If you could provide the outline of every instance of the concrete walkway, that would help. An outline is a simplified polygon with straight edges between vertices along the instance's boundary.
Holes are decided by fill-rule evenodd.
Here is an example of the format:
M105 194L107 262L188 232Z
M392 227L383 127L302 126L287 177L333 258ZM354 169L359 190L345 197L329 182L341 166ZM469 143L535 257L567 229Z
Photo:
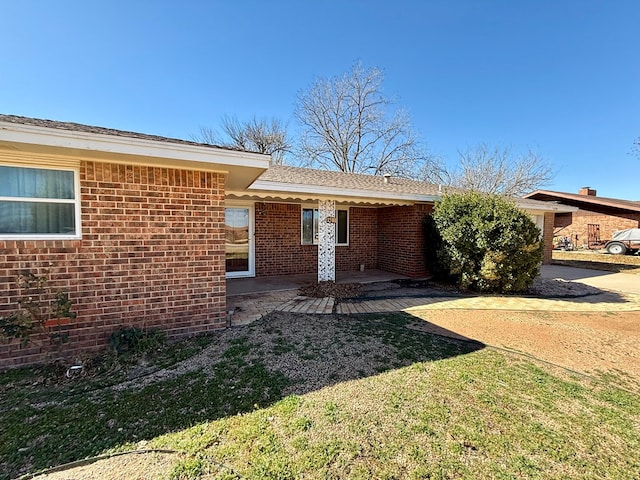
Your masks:
M628 273L619 273L573 267L554 265L543 265L541 269L541 278L560 279L577 282L592 286L600 289L635 294L640 295L640 275Z
M288 290L270 291L230 296L227 303L234 312L231 318L232 325L239 325L249 323L272 311L277 311L307 314L354 314L428 310L483 310L573 312L589 312L640 311L640 286L636 282L640 281L640 276L628 274L616 274L568 267L544 266L541 275L545 278L559 278L570 281L580 281L604 290L601 294L572 298L537 298L520 296L480 295L465 295L453 292L413 289L397 291L389 284L390 291L385 291L385 280L381 281L380 286L371 297L360 298L338 301L331 297L323 298L311 298L299 296L297 288ZM618 275L626 275L622 279Z
M422 310L498 310L521 311L586 312L640 311L640 296L628 294L623 295L606 292L601 294L567 299L545 298L538 298L490 295L482 296L434 297L379 299L340 302L335 309L337 314L403 311Z

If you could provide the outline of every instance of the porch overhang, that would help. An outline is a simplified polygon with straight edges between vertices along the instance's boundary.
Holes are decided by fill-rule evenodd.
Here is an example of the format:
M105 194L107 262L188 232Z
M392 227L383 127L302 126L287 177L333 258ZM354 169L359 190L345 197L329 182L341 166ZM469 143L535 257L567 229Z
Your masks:
M287 203L310 202L331 200L341 204L378 207L383 206L412 205L418 203L433 203L441 198L436 195L426 195L410 193L387 192L359 189L349 189L338 187L286 183L261 180L257 180L247 189L243 191L227 190L227 199L248 200L267 202L283 202Z

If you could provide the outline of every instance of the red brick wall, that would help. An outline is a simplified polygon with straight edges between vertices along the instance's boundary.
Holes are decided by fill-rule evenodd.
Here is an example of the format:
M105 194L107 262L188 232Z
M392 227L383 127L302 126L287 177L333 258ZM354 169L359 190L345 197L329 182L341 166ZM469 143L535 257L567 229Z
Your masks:
M588 238L588 229L587 225L592 224L600 225L600 236L601 240L610 240L616 230L621 230L640 227L640 213L632 213L616 215L606 215L586 210L579 209L578 211L572 213L570 217L566 215L557 215L555 223L555 235L568 236L578 248L586 247Z
M365 265L365 269L374 269L378 268L377 233L377 209L373 208L365 208L351 207L349 210L349 246L336 245L336 267L337 271L354 271L359 270L360 265Z
M317 273L317 245L301 245L301 206L297 204L271 203L255 203L255 260L256 276L290 275L294 274Z
M544 245L543 256L543 264L550 264L552 261L553 239L554 233L554 212L545 212L544 217L543 240Z
M423 217L433 209L431 205L417 205L405 207L367 208L350 207L349 212L349 246L336 246L336 271L357 271L362 263L366 269L378 268L392 272L415 277L427 276L428 272L424 263L422 224ZM317 273L317 246L301 245L301 206L297 204L256 203L255 243L256 259L256 276L262 276Z
M255 254L256 276L266 276L317 273L317 245L301 245L301 204L269 203L255 203ZM373 209L350 207L349 212L349 246L336 245L336 271L347 271L358 270L361 263L368 269L377 268L377 210Z
M0 367L39 362L60 356L75 357L106 347L110 333L123 326L164 329L171 338L223 327L225 323L226 285L224 275L224 176L216 173L89 162L82 162L80 172L82 207L82 239L74 241L0 241L0 312L6 313L15 307L19 294L15 287L15 279L21 271L43 272L48 267L51 271L50 287L68 291L77 316L68 327L69 341L59 352L51 351L48 335L40 336L41 343L22 348L16 342L0 341Z
M413 277L421 277L429 275L424 260L424 238L422 230L422 219L434 209L432 205L417 204L419 205L388 207L378 209L378 265L380 269Z

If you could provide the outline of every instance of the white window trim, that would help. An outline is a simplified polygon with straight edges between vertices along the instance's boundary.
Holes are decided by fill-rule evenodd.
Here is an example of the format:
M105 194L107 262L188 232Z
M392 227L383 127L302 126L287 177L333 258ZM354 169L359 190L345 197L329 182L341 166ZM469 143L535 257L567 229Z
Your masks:
M74 174L74 199L48 199L38 198L20 197L20 200L16 200L17 197L10 197L0 196L0 201L29 202L55 203L66 204L75 203L74 214L75 212L75 224L76 230L74 234L0 234L0 240L76 240L82 238L81 209L81 195L79 175L79 168L71 167L58 167L36 164L31 165L7 163L1 165L19 168L27 168L58 171L72 171Z
M301 228L300 235L300 239L301 245L319 245L317 240L314 235L313 243L305 243L303 236L303 210L308 209L318 210L317 204L302 204L300 212L300 224ZM347 211L347 243L337 243L338 235L336 231L336 246L349 246L350 238L349 226L350 222L350 214L348 206L336 206L336 211ZM337 231L337 214L336 216L336 229Z

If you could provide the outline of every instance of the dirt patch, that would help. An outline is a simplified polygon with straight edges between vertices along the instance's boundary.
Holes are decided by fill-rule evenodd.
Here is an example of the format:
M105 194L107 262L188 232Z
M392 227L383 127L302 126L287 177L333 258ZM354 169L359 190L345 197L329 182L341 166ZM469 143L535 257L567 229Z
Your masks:
M462 310L431 310L411 313L419 319L412 327L427 332L446 335L451 331L456 338L462 337L493 346L523 353L547 362L590 375L602 373L619 376L622 380L631 379L635 389L640 388L640 312L591 313L575 312L529 312Z
M479 295L470 291L461 291L455 286L430 280L418 280L404 279L391 282L378 283L363 285L360 289L360 297L403 296L436 296ZM529 289L523 293L512 295L517 296L521 295L545 298L558 298L588 296L601 294L602 290L585 284L557 279L549 279L537 277Z
M337 299L354 298L358 296L361 286L359 283L337 283L330 281L325 282L320 282L302 287L299 290L300 295L308 297L317 298L332 297Z
M111 480L128 480L132 479L143 480L154 480L160 478L167 478L171 470L179 458L179 454L152 452L146 453L137 453L121 455L99 460L89 464L75 467L33 477L34 480L101 480L107 478Z
M603 291L595 287L578 282L567 281L560 279L546 279L541 277L537 277L529 289L524 293L535 297L550 298L576 297L601 294Z
M332 297L338 300L352 299L360 297L403 296L412 296L427 295L431 296L476 294L475 292L465 291L460 291L456 286L432 280L399 279L389 282L378 282L369 284L351 283L320 282L304 286L299 289L299 294L306 297L317 298ZM603 290L577 282L566 281L559 279L546 279L538 276L527 291L513 295L523 295L546 298L575 297L600 294Z

